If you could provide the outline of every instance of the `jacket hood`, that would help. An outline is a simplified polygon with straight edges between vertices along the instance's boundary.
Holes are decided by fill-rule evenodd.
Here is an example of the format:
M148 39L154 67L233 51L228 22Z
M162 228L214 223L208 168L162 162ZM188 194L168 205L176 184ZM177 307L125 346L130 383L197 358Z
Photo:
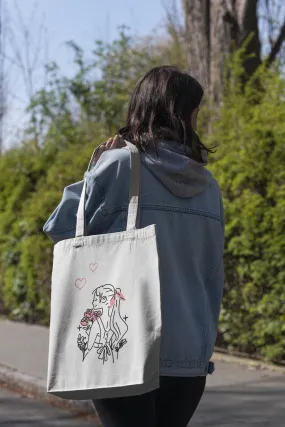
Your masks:
M157 146L152 148L146 153L142 153L142 161L156 178L175 195L182 198L187 198L192 197L206 190L210 182L210 173L204 168L208 164L206 152L203 157L203 162L198 162L190 158L191 156L191 148L187 147L183 144L173 141L162 141Z

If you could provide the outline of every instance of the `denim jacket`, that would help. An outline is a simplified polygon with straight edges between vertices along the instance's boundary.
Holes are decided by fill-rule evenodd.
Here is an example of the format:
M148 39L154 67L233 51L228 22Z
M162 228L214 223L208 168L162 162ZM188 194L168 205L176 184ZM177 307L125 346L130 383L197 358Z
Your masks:
M168 376L202 376L212 373L213 365L210 361L214 349L224 281L223 259L224 233L223 205L218 184L207 169L199 164L193 178L193 171L197 165L182 153L176 144L174 151L162 152L162 164L152 159L142 159L142 181L140 223L141 228L156 223L160 274L162 306L162 336L160 356L160 374ZM85 207L87 223L87 234L92 235L118 232L126 229L127 210L129 198L129 180L130 176L129 153L127 149L117 149L104 153L91 171L84 174L87 181L87 198ZM75 236L76 217L83 181L65 187L61 201L44 226L44 230L55 242ZM175 185L171 189L170 180L171 175Z

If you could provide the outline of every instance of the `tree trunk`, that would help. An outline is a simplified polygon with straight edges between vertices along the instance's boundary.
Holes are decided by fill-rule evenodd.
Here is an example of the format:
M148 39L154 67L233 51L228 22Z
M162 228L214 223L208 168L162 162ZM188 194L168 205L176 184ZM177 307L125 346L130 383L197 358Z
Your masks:
M251 54L253 57L246 59L244 64L246 73L249 77L255 72L261 63L261 45L259 37L258 21L257 10L258 0L236 0L236 6L238 22L239 31L238 40L238 45L239 47L248 36L252 34L252 37L250 41L247 46L247 54Z
M210 4L211 0L184 0L183 4L185 15L187 54L188 68L190 73L205 87L209 87L210 52Z
M207 89L212 101L219 102L222 94L222 86L225 69L225 62L230 53L237 47L253 32L253 36L247 47L247 53L253 53L254 57L246 60L244 65L246 73L250 77L261 63L260 52L260 46L257 15L257 6L258 0L183 0L183 4L185 15L187 46L187 54L189 70Z

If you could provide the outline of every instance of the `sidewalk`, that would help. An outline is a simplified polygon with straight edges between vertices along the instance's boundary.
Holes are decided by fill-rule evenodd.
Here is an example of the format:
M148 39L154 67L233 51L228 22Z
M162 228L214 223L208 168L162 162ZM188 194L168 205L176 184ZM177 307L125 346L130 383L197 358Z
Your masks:
M49 330L45 327L16 323L4 320L0 320L0 381L5 382L14 387L23 389L30 393L34 396L55 402L58 404L93 413L93 409L89 402L71 401L65 401L49 395L46 392L47 361L48 349L48 340ZM282 379L285 385L285 369L256 369L253 365L249 366L247 361L240 361L237 359L215 354L213 360L216 366L216 370L214 374L208 377L207 387L210 391L220 387L242 386L244 384L255 384L261 381L274 380L284 376Z
M46 392L47 364L49 329L46 327L18 323L0 319L0 382L6 383L9 387L16 391L23 392L36 398L48 401L57 406L70 408L74 410L78 413L86 413L94 414L94 409L89 401L75 401L60 399Z

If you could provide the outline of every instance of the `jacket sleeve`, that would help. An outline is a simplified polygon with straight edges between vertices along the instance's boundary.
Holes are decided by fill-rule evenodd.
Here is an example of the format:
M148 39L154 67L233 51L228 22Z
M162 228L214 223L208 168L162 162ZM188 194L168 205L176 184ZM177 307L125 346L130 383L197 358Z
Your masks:
M61 201L44 225L43 231L55 242L75 237L77 211L79 204L84 181L78 182L68 186L64 189ZM87 176L87 185L85 211L87 224L92 217L92 221L93 234L99 233L100 231L99 227L101 214L101 211L104 198L103 189L96 180L95 176Z
M127 209L128 204L130 171L129 164L129 150L119 149L103 153L92 170L84 174L87 184L85 208L85 214L87 225L87 235L93 235L107 233L122 209ZM61 202L52 214L44 226L44 231L54 242L75 237L76 223L77 212L84 181L81 181L74 184L67 186L64 190Z

